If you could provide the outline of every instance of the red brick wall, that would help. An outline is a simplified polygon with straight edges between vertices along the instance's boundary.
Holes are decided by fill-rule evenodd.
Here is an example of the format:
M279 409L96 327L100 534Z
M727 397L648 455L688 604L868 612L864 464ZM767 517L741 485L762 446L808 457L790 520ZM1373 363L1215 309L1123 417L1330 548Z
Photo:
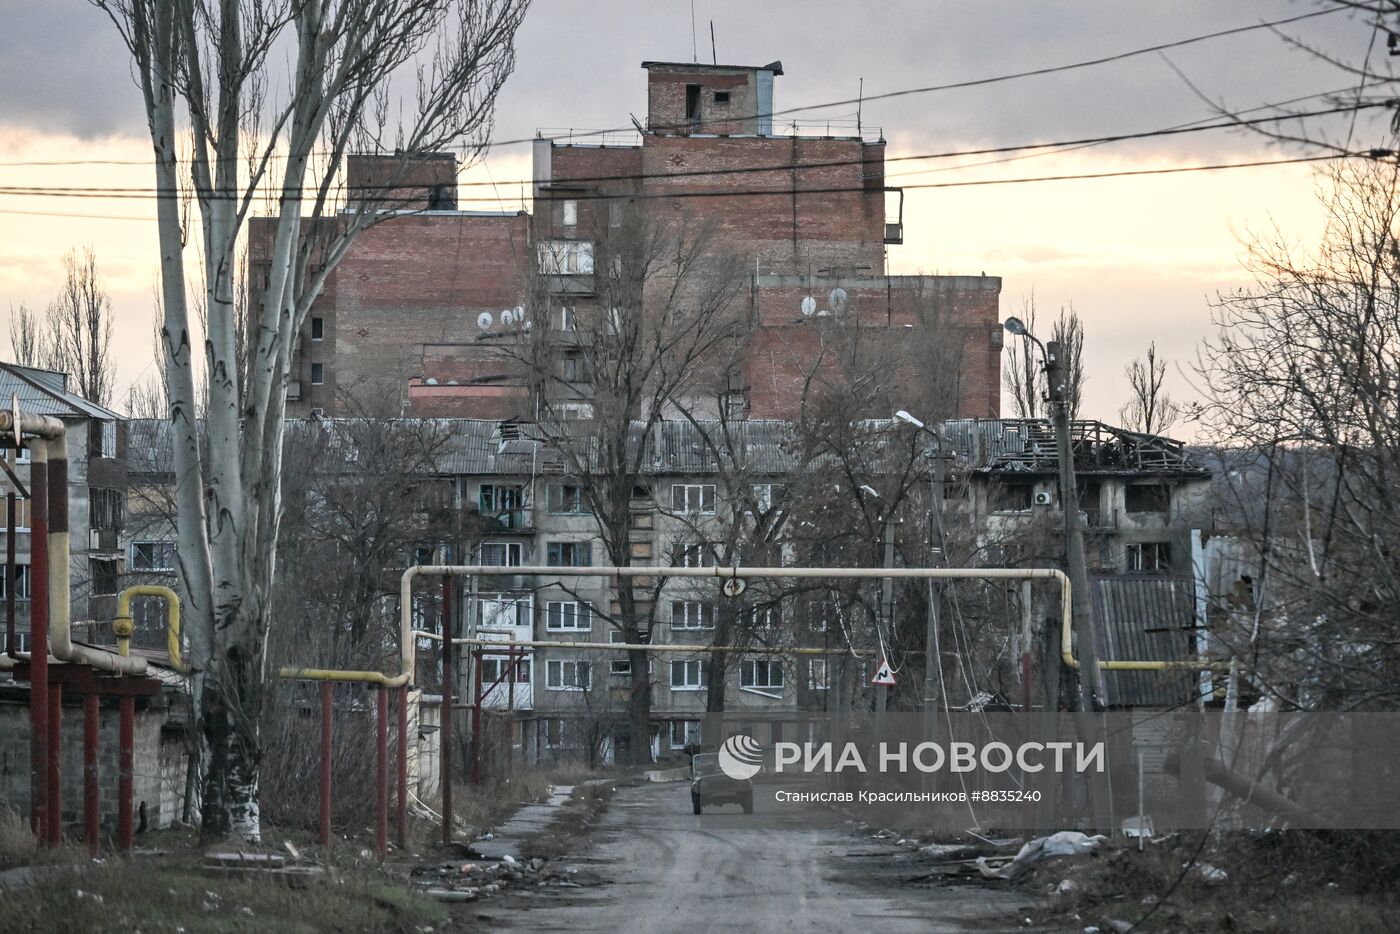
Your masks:
M728 73L707 69L686 69L682 66L653 66L648 73L648 127L663 133L690 132L717 133L756 133L757 91L753 70L737 69ZM687 85L700 85L698 119L691 123L686 120ZM715 91L728 92L728 103L714 101Z

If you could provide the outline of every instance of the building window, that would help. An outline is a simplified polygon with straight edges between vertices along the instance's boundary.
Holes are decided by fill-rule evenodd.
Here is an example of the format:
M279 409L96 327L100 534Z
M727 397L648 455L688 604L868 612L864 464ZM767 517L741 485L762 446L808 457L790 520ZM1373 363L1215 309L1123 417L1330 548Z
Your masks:
M519 528L524 526L524 504L525 496L523 487L515 485L481 484L478 493L478 509L481 514L495 518L507 528Z
M561 357L560 366L560 378L567 382L578 382L584 380L585 362L581 355L576 353L567 353Z
M775 503L782 501L786 494L786 485L782 484L764 483L752 485L752 489L755 505L760 513L766 513L773 509Z
M562 202L562 224L565 226L576 226L577 222L577 212L578 204L576 200L566 200Z
M117 423L111 420L98 422L99 439L98 456L105 458L115 458L117 454Z
M815 691L825 690L829 689L828 670L828 663L826 659L811 659L808 678L808 689Z
M701 690L706 686L705 667L704 662L697 660L673 660L670 664L670 685L672 690Z
M755 608L750 612L750 620L752 628L756 630L773 630L781 621L781 608L776 605L769 605Z
M781 690L784 684L781 662L767 659L748 659L741 663L741 687L758 690Z
M16 532L25 532L30 530L31 512L29 500L16 495L15 506L15 526ZM5 507L0 505L0 531L4 530L5 514Z
M124 502L121 490L101 488L89 488L89 527L95 530L110 530L123 528L124 523Z
M564 275L581 274L588 275L593 273L593 244L588 241L566 240L550 240L539 242L537 250L540 274L549 275Z
M1166 573L1171 571L1171 557L1170 542L1145 542L1143 543L1130 543L1125 546L1126 571L1132 573Z
M989 489L990 509L995 512L1026 512L1032 509L1034 488L1032 484L1017 482L993 481Z
M324 363L311 363L311 385L322 385L324 382Z
M521 543L513 542L485 542L480 545L480 565L489 566L514 567L522 565L523 548Z
M29 569L28 565L17 563L15 567L16 585L16 600L21 601L29 600L31 595L30 588ZM0 600L6 597L5 582L5 575L3 569L0 569Z
M1167 513L1169 508L1169 492L1167 486L1160 484L1136 484L1125 487L1125 508L1128 513Z
M528 598L523 599L509 594L483 594L478 597L480 628L523 628L527 629L531 627L531 604Z
M717 567L717 560L713 546L708 543L683 543L676 546L675 553L675 567Z
M90 559L91 583L90 594L95 595L115 595L119 589L119 561L112 559Z
M547 629L551 631L590 631L592 627L591 609L587 603L563 601L552 601L547 604Z
M673 484L672 489L672 508L675 513L690 515L713 515L715 511L715 484Z
M586 567L591 566L591 542L570 542L562 541L548 543L546 565L553 567Z
M324 339L324 317L314 316L311 319L311 339L314 341L320 341Z
M591 687L591 664L586 661L570 659L547 660L546 677L546 687L550 690L575 691L585 691Z
M508 684L507 673L512 668L511 661L508 657L495 658L490 656L481 659L481 683L484 689L490 687L494 684ZM514 681L518 684L528 684L530 680L530 658L517 658L514 663Z
M562 306L559 308L558 323L558 328L560 331L573 332L577 330L577 320L575 308L571 306Z
M573 484L552 484L547 487L547 503L549 512L559 514L586 514L586 510L582 488Z
M614 228L622 226L624 206L623 202L617 199L609 201L608 207L608 219L609 226Z
M174 542L156 541L139 541L131 543L130 552L130 568L134 571L174 571L176 567L176 546Z
M31 456L28 448L21 448L17 450L12 448L8 448L4 450L3 456L6 461L12 464L29 464L31 461Z
M672 720L670 724L670 748L675 749L683 749L689 746L698 745L701 741L701 721L691 720Z
M629 659L628 658L610 660L610 674L616 676L631 676L631 664ZM610 629L608 642L615 644L626 644L625 633L616 629Z
M715 91L713 97L715 103L720 104L727 104L730 100L730 92L726 91Z
M672 601L671 606L671 624L673 629L687 630L713 629L715 624L715 607L712 603L696 601Z
M687 84L685 87L686 96L685 107L685 116L688 121L693 121L698 119L699 111L701 88L700 84Z

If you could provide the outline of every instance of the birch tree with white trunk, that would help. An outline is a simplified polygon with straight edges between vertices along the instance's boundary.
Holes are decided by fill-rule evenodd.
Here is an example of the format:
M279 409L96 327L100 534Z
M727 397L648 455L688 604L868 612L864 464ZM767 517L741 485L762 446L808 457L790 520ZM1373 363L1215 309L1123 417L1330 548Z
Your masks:
M205 837L259 839L259 710L269 672L265 654L280 514L280 481L286 386L295 337L332 271L362 230L395 214L392 173L381 189L345 202L341 168L347 152L394 152L403 178L417 155L452 149L468 162L485 151L496 95L514 65L514 37L529 0L92 0L110 17L128 48L146 112L153 149L164 320L161 335L174 445L180 569L197 713L206 755L201 812ZM267 277L250 292L245 372L240 373L235 302L238 251L252 209L265 203L274 219ZM191 232L180 206L189 194L198 230L206 327L202 336L193 326L185 270ZM201 446L197 366L207 381L206 435Z

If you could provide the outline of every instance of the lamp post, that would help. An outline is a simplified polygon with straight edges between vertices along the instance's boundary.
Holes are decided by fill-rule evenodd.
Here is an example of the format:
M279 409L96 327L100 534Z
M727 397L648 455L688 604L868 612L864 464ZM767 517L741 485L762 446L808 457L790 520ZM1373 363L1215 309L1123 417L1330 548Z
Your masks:
M1079 710L1094 711L1100 678L1097 656L1097 641L1091 608L1083 532L1079 519L1078 497L1069 419L1068 392L1059 342L1043 343L1027 330L1019 318L1009 317L1003 325L1007 331L1034 344L1040 349L1047 379L1047 390L1056 436L1061 508L1063 517L1067 567L1072 589L1073 626L1080 663L1079 692Z
M1020 318L1008 317L1003 325L1009 333L1022 337L1040 348L1047 381L1047 390L1056 436L1061 508L1063 516L1067 571L1071 584L1072 623L1079 661L1077 730L1083 740L1092 742L1104 739L1103 724L1090 718L1097 707L1096 695L1100 682L1095 625L1092 615L1083 532L1079 519L1078 497L1070 429L1068 391L1059 342L1043 343L1028 331ZM1096 826L1107 829L1111 824L1106 783L1090 777L1091 800Z

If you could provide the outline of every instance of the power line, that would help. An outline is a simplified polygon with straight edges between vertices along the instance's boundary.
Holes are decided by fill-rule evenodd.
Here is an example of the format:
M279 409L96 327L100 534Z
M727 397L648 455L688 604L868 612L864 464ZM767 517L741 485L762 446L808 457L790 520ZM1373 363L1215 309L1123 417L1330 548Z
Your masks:
M1269 29L1341 11L1346 7L1338 6L1275 20L1231 28L1081 61L980 78L927 86L901 89L884 93L798 106L755 114L754 119L760 121L791 114L893 98L977 87L1054 74L1116 62L1144 55L1262 29ZM626 126L555 135L514 138L490 143L489 148L527 144L543 140L553 141L631 131L635 128L630 124ZM91 165L149 165L151 160L63 160L59 161L32 161L0 162L0 167L37 167ZM651 131L688 128L693 124L689 121L648 127ZM323 151L312 155L325 155Z
M1270 160L1100 172L1013 178L926 183L904 186L906 190L993 186L1047 182L1180 174L1290 165L1359 157L1375 159L1392 157L1394 153L1388 150L1367 151ZM870 193L862 186L792 187L779 188L609 194L605 193L587 193L578 195L576 200L595 201L709 198L720 197L788 197L806 195L854 193ZM76 194L51 194L46 197L97 198L101 195ZM406 216L416 216L420 211L409 210L402 213ZM404 203L416 203L418 199L397 199ZM490 203L492 198L470 199ZM104 196L109 197L141 197L137 196ZM394 203L394 199L387 199L385 203Z
M1018 152L1026 150L1089 146L1253 126L1282 121L1354 113L1358 110L1395 106L1391 100L1348 104L1322 110L1266 116L1246 120L1234 119L1206 124L1199 122L1152 130L1048 142L1011 145L888 157L883 164ZM757 174L870 165L864 158L791 162L658 173L640 173L582 177L552 180L570 185L600 182L609 183ZM144 197L182 197L182 192L169 192L147 187L0 186L0 194L32 196L85 196L119 198ZM338 193L376 191L394 191L416 186L407 184L363 185L350 186L342 184L329 189ZM460 187L480 187L534 183L530 180L518 179L504 182L476 181L458 183ZM499 198L458 199L460 200L498 202ZM1342 153L1342 148L1329 144L1317 143ZM312 185L306 192L319 190Z

